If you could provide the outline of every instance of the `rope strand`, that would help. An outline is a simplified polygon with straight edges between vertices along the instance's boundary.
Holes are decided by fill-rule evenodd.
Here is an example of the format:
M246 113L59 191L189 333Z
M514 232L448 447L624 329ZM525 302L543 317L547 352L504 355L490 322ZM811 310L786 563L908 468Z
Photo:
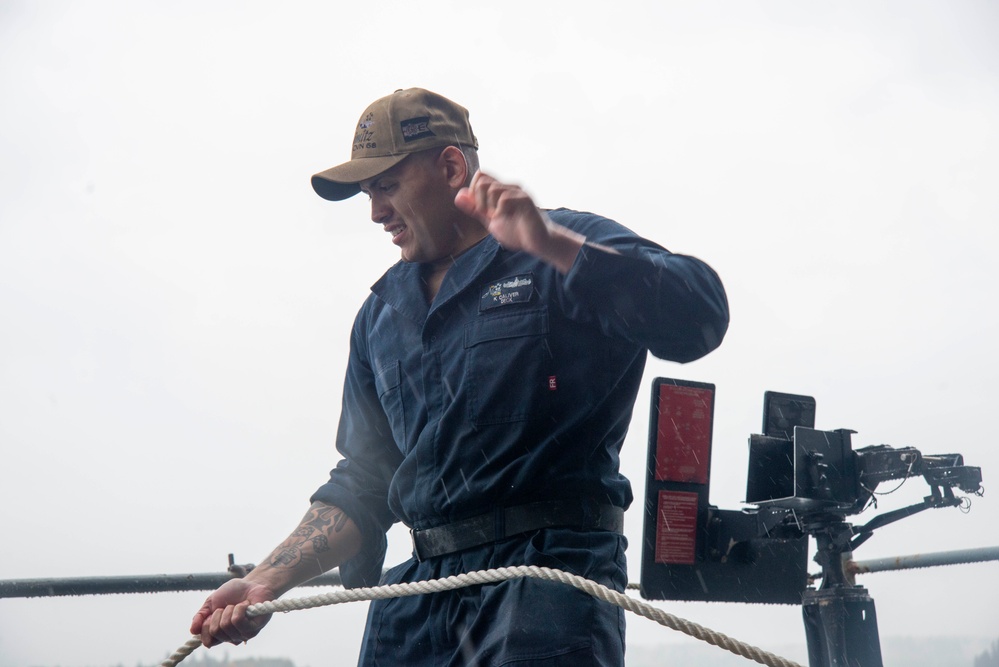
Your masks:
M576 588L598 599L654 621L659 624L769 667L803 667L796 663L697 624L678 617L598 583L560 570L534 566L517 566L477 571L434 580L351 589L338 590L313 596L272 601L251 605L246 612L250 617L357 601L386 599L449 591L471 586L527 577L556 582ZM160 667L175 667L201 644L200 638L194 636L162 663Z

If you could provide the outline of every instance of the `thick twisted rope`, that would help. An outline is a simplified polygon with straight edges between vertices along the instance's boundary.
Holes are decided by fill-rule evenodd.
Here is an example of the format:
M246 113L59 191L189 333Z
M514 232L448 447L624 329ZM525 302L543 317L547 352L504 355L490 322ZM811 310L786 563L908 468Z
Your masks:
M260 603L249 606L246 614L250 617L357 601L385 599L448 591L470 586L493 583L523 577L530 577L569 585L598 599L615 605L700 640L769 667L803 667L796 663L676 616L592 581L560 570L534 566L517 566L471 572L434 580L333 591L313 596ZM162 663L160 667L174 667L200 645L200 638L194 636Z

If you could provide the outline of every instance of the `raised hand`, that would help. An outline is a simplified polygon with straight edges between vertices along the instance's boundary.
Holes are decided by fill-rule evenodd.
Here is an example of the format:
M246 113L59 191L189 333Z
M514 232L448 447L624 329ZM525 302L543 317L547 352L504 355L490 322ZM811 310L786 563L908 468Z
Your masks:
M561 272L567 273L585 240L581 235L554 223L537 207L532 199L520 186L503 183L481 171L476 173L469 186L460 190L455 198L455 205L464 213L477 219L505 249L526 252L553 265Z

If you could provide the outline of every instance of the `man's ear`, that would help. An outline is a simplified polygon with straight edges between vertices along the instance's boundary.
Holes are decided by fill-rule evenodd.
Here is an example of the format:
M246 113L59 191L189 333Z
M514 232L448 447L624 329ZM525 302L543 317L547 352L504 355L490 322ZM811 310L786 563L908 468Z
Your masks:
M464 186L468 178L468 166L464 156L460 149L454 146L447 146L441 153L438 159L438 163L444 168L447 181L449 186L457 190Z

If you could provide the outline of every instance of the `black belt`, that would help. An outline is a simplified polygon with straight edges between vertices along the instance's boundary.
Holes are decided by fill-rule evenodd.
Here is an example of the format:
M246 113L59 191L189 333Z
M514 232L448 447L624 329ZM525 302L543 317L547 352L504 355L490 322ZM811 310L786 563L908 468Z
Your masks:
M498 541L508 537L545 528L562 527L603 530L622 533L624 510L620 507L572 501L543 501L513 507L499 508L493 512L431 528L411 530L415 558L420 561Z

